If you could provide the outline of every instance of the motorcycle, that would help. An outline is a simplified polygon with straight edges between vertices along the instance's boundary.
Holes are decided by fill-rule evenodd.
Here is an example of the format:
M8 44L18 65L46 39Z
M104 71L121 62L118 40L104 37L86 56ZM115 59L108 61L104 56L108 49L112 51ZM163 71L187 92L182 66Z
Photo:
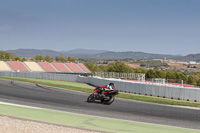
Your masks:
M88 99L87 97L87 102L94 102L96 100L100 100L101 102L102 103L108 105L109 105L114 102L115 96L115 95L119 94L118 91L119 90L107 90L99 91L97 88L97 86L94 90L94 93L89 95Z

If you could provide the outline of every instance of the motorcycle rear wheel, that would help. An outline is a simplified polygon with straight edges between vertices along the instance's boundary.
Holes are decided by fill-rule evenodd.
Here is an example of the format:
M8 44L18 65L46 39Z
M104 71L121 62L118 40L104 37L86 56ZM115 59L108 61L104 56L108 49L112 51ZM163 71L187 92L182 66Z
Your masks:
M104 102L103 103L107 105L109 105L114 102L115 97L114 96L110 96L109 100L104 100Z

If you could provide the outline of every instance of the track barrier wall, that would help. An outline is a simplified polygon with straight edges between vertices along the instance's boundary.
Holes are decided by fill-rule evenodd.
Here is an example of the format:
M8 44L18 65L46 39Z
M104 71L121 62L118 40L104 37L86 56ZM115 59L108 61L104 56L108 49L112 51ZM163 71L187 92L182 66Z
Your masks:
M185 87L183 88L179 86L158 84L156 83L149 83L133 81L129 81L118 79L107 78L95 77L96 76L90 77L86 77L78 75L70 74L63 74L47 73L41 72L43 73L37 72L0 72L0 76L18 77L33 78L46 79L57 80L68 81L86 83L91 84L95 86L99 86L106 85L112 82L113 83L115 84L116 89L125 92L138 94L145 95L161 97L176 99L200 102L200 88L187 88Z
M0 76L16 77L32 78L47 79L55 80L68 81L76 82L78 77L79 77L78 75L68 74L56 74L52 73L40 72L0 72Z

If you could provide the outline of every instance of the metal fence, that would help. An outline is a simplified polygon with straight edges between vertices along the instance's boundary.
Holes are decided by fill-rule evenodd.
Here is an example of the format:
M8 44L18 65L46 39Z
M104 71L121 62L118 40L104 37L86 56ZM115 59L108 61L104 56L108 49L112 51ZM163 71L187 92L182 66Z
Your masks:
M95 76L101 77L104 78L109 78L124 79L131 79L141 81L145 81L145 74L139 73L124 73L110 72L93 72L92 75Z

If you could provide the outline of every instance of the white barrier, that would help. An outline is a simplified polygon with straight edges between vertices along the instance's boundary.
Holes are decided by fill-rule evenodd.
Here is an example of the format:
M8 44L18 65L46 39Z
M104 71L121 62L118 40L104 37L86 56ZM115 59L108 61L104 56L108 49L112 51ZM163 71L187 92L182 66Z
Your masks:
M114 79L95 77L88 77L88 83L93 85L96 86L106 85L112 82L113 84L114 82L115 86L118 90L126 92L139 94L144 95L156 96L169 98L176 99L185 100L196 101L200 102L200 89L198 88L184 88L176 86L171 85L167 85L152 83L137 82L121 80L119 79Z

